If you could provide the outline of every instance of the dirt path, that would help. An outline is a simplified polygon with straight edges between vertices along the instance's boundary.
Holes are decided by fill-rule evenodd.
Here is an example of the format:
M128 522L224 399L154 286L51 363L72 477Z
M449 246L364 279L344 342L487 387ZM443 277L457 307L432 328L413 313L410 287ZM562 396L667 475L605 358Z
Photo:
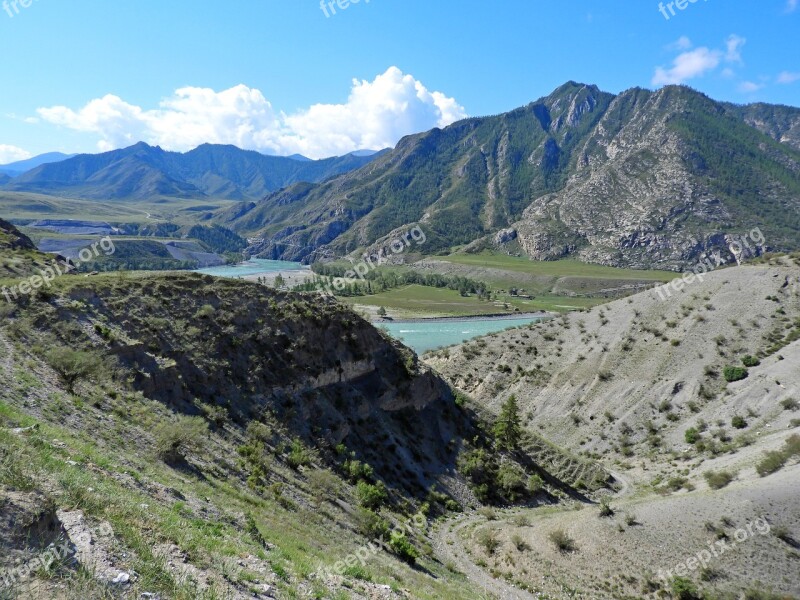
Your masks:
M615 497L620 498L624 497L631 494L632 487L629 479L625 476L618 472L609 470L608 472L611 474L614 479L620 483L621 488L615 495Z
M482 517L475 515L461 515L456 519L445 522L433 535L434 547L437 555L442 562L452 564L483 592L480 596L475 595L475 599L524 600L535 600L536 596L512 586L502 579L495 579L487 572L474 563L464 548L459 532L468 527L480 521Z

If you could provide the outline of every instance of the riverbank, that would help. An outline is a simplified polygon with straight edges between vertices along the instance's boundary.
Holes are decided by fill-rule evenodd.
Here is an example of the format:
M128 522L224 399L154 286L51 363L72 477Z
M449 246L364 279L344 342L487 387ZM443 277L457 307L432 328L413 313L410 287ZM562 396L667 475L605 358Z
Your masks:
M475 338L513 328L526 326L552 318L552 313L539 312L535 313L508 315L496 315L492 317L458 317L419 319L404 321L393 321L385 320L372 323L377 327L384 330L419 354L438 349L464 343Z
M503 313L479 315L451 316L439 317L394 319L386 318L374 318L370 321L375 325L395 324L399 325L406 324L433 323L451 323L479 321L503 321L525 319L537 319L552 318L560 316L556 313L545 311L536 311L538 312L515 313Z

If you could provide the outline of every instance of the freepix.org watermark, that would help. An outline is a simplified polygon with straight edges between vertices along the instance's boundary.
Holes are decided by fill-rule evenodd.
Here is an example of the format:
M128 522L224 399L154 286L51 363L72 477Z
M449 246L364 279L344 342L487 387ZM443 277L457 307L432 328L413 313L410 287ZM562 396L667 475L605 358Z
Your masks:
M753 537L757 533L763 536L768 534L771 529L769 522L763 516L747 523L745 527L737 529L733 535L733 541L727 538L719 539L713 542L709 542L708 547L701 550L691 557L676 565L672 571L659 570L658 576L665 582L671 581L673 576L684 577L697 570L708 567L713 560L721 557L728 552L734 550L740 544Z
M659 2L658 9L667 21L671 18L677 15L675 8L683 12L690 4L694 4L700 0L675 0L666 4L663 2Z
M11 19L16 15L20 14L20 8L30 8L35 0L3 0L2 7Z
M344 277L337 277L324 286L324 292L334 296L336 291L342 292L348 284L358 281L365 281L366 275L377 267L387 263L389 259L388 249L394 255L402 254L410 248L413 244L422 245L426 243L427 239L426 235L420 227L416 226L375 253L362 255L362 261L354 264L352 269L344 273Z
M101 251L107 256L114 254L115 247L110 237L107 236L78 252L78 262L68 261L60 262L56 260L54 265L40 270L38 275L31 276L17 285L10 287L3 287L0 292L7 302L16 301L19 297L28 295L43 287L49 288L56 277L61 276L75 270L80 263L86 263L99 256Z
M336 9L345 10L354 4L359 4L362 0L321 0L320 7L327 19L337 14ZM369 0L363 0L366 5L371 1Z
M43 552L38 556L27 562L17 567L0 572L0 590L6 587L11 588L19 584L38 571L43 570L48 573L54 565L59 565L63 563L71 556L75 553L75 549L68 541L64 541L58 544L52 544Z
M317 577L324 580L335 574L341 576L347 569L356 567L358 565L364 567L367 563L369 558L376 555L381 548L387 549L385 543L381 540L372 540L360 547L356 552L352 553L329 568L324 567L320 565L317 571ZM427 524L427 518L419 512L402 524L395 527L389 535L394 532L402 534L412 534L416 530L423 530Z
M704 256L702 261L697 264L691 271L665 285L657 287L655 291L662 301L672 296L673 291L680 292L685 286L697 281L703 282L705 274L731 262L722 256L721 252L717 252L712 256ZM741 257L745 254L745 250L753 252L758 248L763 246L766 240L760 228L755 228L747 234L730 242L728 248L737 265L741 265Z

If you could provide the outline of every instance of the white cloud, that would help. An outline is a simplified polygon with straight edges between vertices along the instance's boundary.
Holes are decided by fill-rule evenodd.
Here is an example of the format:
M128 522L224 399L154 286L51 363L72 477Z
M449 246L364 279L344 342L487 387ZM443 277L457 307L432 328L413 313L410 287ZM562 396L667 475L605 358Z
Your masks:
M21 148L15 146L0 144L0 165L8 164L22 160L25 160L32 157L31 153Z
M756 83L749 81L744 81L739 84L738 88L740 92L747 93L752 93L757 91L765 87L765 85Z
M679 51L691 49L692 43L690 39L686 36L682 36L677 40L667 46L667 50L675 51L675 50Z
M699 47L692 50L688 50L692 45L688 37L684 36L668 46L669 50L687 50L678 55L670 68L657 67L652 80L653 85L662 85L681 84L691 79L701 77L717 68L722 62L737 63L742 63L741 50L747 39L731 33L725 43L725 49L711 49L707 47ZM734 74L734 70L727 66L722 72L722 77L731 78Z
M709 71L714 69L721 63L722 52L705 47L701 47L681 54L674 59L673 66L669 69L658 67L652 81L653 85L660 85L681 84L688 80L702 76Z
M784 71L779 74L776 81L780 84L790 84L800 80L800 72L792 72Z
M798 0L787 0L786 12L789 13L793 12L797 9L798 5Z
M746 43L746 39L736 35L730 35L726 42L726 60L730 62L741 62L741 48Z
M276 112L261 91L241 85L219 92L206 88L187 87L179 89L170 97L163 100L157 109L147 110L111 95L93 100L77 111L61 106L38 109L38 114L46 121L72 129L99 135L98 148L105 150L126 146L141 140L172 150L184 151L205 143L229 143L240 147L278 154L300 153L313 158L344 154L359 149L379 149L395 145L402 136L436 127L443 127L466 116L464 108L453 99L440 92L431 92L420 82L394 66L371 81L354 80L348 101L343 104L317 104L292 114Z

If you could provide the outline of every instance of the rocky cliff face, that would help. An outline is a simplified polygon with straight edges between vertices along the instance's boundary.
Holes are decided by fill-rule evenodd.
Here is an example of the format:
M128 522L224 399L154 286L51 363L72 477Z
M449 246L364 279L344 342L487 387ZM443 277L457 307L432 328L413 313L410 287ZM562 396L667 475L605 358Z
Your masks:
M310 444L330 450L343 443L374 467L378 475L413 493L427 489L438 476L453 469L460 439L473 429L468 417L455 405L450 388L407 349L385 337L371 325L342 306L324 297L279 294L257 285L190 275L178 275L168 278L147 277L106 284L74 278L67 293L51 303L35 302L29 308L42 328L53 322L60 323L50 344L89 349L108 357L108 364L148 398L155 399L184 414L203 414L202 410L220 411L242 427L268 413Z
M590 86L570 82L533 104L499 116L468 120L402 140L395 149L361 169L316 186L303 184L278 192L226 222L241 231L256 232L265 242L252 250L264 256L307 260L347 254L390 238L402 229L421 224L429 240L423 252L434 253L460 244L479 249L488 246L511 252L522 251L533 259L552 259L567 256L608 265L681 269L693 265L705 252L722 249L725 237L760 227L767 239L762 250L793 250L800 244L800 109L759 105L740 107L716 102L686 87L668 86L656 92L636 88L615 96Z

